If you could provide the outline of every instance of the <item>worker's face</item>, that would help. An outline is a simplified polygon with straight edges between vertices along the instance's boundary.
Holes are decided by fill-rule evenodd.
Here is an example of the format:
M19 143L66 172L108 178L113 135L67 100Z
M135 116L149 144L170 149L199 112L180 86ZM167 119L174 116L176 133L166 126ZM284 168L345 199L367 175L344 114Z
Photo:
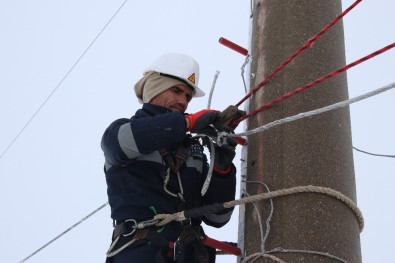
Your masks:
M186 110L190 101L191 101L193 94L191 89L188 85L184 84L178 84L163 92L158 95L151 100L150 103L156 105L168 108L169 109L174 112L179 112L184 113Z

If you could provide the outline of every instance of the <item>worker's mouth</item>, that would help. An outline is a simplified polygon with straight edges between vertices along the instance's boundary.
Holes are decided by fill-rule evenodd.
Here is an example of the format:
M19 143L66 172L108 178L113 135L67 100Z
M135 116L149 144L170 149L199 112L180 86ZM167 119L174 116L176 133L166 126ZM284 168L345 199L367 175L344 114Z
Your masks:
M174 107L176 106L170 107L170 110L174 112L179 112L184 113L185 111L185 109L180 107L176 107Z

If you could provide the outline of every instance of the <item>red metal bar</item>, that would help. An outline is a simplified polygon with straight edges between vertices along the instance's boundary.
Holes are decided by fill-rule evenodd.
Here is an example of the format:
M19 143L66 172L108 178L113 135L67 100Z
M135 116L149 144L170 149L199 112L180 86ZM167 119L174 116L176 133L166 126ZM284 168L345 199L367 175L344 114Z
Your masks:
M245 56L249 55L248 54L248 50L228 40L222 37L219 39L219 43L220 43L237 52Z
M241 250L237 247L224 242L221 242L217 240L211 238L207 236L206 236L203 241L203 245L204 244L207 246L209 246L217 249L227 253L232 254L237 256L241 254Z

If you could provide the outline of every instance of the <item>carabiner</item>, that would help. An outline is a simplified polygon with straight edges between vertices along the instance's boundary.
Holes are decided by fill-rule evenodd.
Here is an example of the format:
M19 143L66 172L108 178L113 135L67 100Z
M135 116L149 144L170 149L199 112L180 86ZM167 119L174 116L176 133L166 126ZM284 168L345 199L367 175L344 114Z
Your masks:
M227 145L228 143L227 139L229 134L228 132L222 131L220 133L219 131L217 137L216 141L218 146L222 147L223 145Z
M125 224L129 222L131 222L135 225L132 226L133 229L130 232L125 234L126 233L121 234L125 237L129 236L135 233L138 224L137 224L136 220L132 219L128 219L124 221L124 225Z

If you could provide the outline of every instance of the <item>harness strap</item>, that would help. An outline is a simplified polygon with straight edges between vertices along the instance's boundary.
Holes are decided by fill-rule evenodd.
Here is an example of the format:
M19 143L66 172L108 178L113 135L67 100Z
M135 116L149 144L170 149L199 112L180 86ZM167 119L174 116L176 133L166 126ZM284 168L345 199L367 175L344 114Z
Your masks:
M154 246L159 248L157 255L155 257L155 261L158 263L165 263L165 258L173 256L173 242L169 242L164 236L160 234L156 231L151 229L146 237L147 241L149 241Z
M157 227L148 227L141 229L131 229L133 225L128 222L123 222L115 226L113 233L113 241L107 253L107 260L119 253L124 249L130 247L134 247L148 242L158 248L158 252L155 258L156 263L164 263L169 256L179 263L183 263L185 260L185 249L191 246L193 249L199 263L209 263L210 257L204 245L220 249L222 247L214 242L213 239L207 237L204 232L201 226L197 226L185 225L184 228L179 237L175 242L167 240L165 237L156 231Z
M170 154L169 153L166 148L159 150L159 152L161 155L163 159L173 173L177 173L179 170L182 164L186 161L189 156L189 150L186 146L181 145L179 146L178 146L174 155L174 157Z
M183 188L179 171L183 163L188 159L190 153L190 149L184 141L182 144L178 145L174 154L174 155L170 154L166 148L159 150L163 160L167 164L168 168L166 175L164 177L164 188L165 192L174 197L178 197L179 199L178 210L180 211L184 210L185 201L183 195ZM175 193L168 189L167 185L170 179L170 172L177 175L179 186L179 192Z
M154 246L159 248L154 260L158 263L165 263L165 257L173 257L173 242L169 242L164 236L158 233L156 227L148 227L141 229L136 229L130 234L129 228L127 223L123 222L114 228L113 235L113 240L111 245L107 253L107 258L111 258L126 248L133 247L150 242ZM123 231L127 230L127 232Z
M172 171L173 171L173 170L175 166L174 161L172 157L169 153L166 148L159 150L159 152L161 155L166 164L169 166Z
M187 246L192 246L195 251L194 255L195 254L199 263L209 263L209 258L208 251L204 247L202 242L205 235L201 226L194 227L189 225L184 227L184 229L179 237L174 244L174 260L177 260L178 263L182 263L185 262L185 250Z

